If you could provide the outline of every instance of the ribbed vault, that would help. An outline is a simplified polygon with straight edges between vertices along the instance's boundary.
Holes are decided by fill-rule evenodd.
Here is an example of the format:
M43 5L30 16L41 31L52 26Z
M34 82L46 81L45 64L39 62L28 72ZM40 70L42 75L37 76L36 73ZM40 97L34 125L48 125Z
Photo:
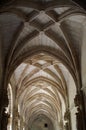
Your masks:
M11 83L12 85L12 80L15 80L16 94L16 101L20 108L20 116L22 113L22 115L25 119L26 124L29 124L28 128L29 126L30 128L33 121L34 123L35 118L42 117L42 115L44 115L43 117L47 116L47 124L49 118L54 125L56 121L58 125L58 127L64 118L64 114L69 105L68 98L68 94L67 89L68 91L67 84L67 80L69 79L68 77L70 74L66 67L58 60L56 60L56 58L49 55L45 53L39 53L25 60L15 71L11 79ZM54 128L57 126L53 126Z
M9 82L11 86L14 93L13 97L14 102L14 107L17 107L18 111L17 116L22 116L22 118L25 130L29 129L33 130L36 124L40 122L40 126L36 125L38 129L42 129L44 124L51 124L51 128L56 130L58 125L58 128L64 129L65 123L65 113L74 106L74 100L76 93L80 90L81 84L81 55L82 39L85 21L86 21L86 12L81 8L73 2L69 0L64 0L66 1L61 0L57 1L58 0L42 0L44 1L34 0L30 1L26 0L14 0L7 5L0 7L0 31L2 43L2 47L3 65L4 69L3 71L5 76L4 89L7 89L7 85ZM69 121L70 119L70 113L69 115ZM72 103L71 105L70 100Z

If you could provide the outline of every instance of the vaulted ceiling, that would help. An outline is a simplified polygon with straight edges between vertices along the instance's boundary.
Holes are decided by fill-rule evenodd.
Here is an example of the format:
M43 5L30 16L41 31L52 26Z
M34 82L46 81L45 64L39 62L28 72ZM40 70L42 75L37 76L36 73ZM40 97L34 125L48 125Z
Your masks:
M3 6L0 10L0 28L1 36L3 44L2 43L3 53L3 59L7 61L8 61L7 65L12 64L16 64L17 60L15 59L19 59L20 55L26 54L29 48L36 46L34 47L40 46L40 49L42 45L43 46L47 48L53 47L52 48L56 50L56 49L60 50L58 52L59 57L64 56L68 62L67 64L72 63L71 66L74 66L76 69L79 65L79 63L80 57L76 57L80 54L81 43L82 37L81 33L83 30L83 25L85 22L85 11L81 8L77 6L73 3L67 0L68 1L45 1L43 5L43 3L34 1L35 2L21 1L17 0L19 1L15 1L7 6Z
M68 74L68 72L66 68L58 61L53 57L50 56L43 53L38 54L40 55L36 55L29 59L28 59L17 68L14 73L11 79L11 83L14 79L15 80L16 92L16 98L18 99L18 103L21 104L20 107L22 110L21 112L26 116L27 116L27 119L30 119L34 114L34 117L40 114L46 114L53 122L58 119L59 123L60 121L64 112L65 112L67 101L67 90L66 79L67 81L68 77L65 78L64 76ZM27 112L28 113L28 117L27 114ZM63 110L63 113L62 112Z
M6 84L11 77L10 83L16 88L16 98L22 109L21 112L26 118L27 122L30 121L32 122L38 115L42 114L46 115L52 121L57 118L60 123L68 106L68 81L75 82L76 88L78 89L80 83L81 77L80 78L81 70L81 64L80 66L81 56L82 38L83 34L84 26L86 19L86 14L85 10L81 8L73 2L66 0L65 1L61 0L58 1L54 0L40 0L42 1L36 0L31 1L25 0L14 0L7 5L1 6L0 11L0 32L2 43L2 48L3 64L4 70L6 77Z

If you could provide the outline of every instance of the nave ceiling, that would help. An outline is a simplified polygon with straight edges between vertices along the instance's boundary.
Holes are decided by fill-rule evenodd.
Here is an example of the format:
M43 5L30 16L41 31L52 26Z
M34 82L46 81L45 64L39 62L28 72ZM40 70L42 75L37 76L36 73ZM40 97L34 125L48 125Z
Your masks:
M16 95L16 101L22 109L20 111L20 115L22 113L28 125L28 122L32 123L36 117L43 114L43 116L46 115L53 123L55 119L56 120L61 123L62 118L63 119L65 111L69 108L69 102L68 96L71 98L68 94L71 89L69 86L69 81L75 87L74 91L76 92L80 89L81 79L81 52L83 41L83 33L85 29L84 26L86 23L86 14L85 10L78 5L71 1L67 0L63 1L63 0L58 1L50 0L39 1L37 0L30 1L26 0L22 1L18 0L15 0L6 5L3 5L0 9L0 37L2 42L1 47L2 63L3 71L5 78L4 88L5 90L9 81L15 91Z

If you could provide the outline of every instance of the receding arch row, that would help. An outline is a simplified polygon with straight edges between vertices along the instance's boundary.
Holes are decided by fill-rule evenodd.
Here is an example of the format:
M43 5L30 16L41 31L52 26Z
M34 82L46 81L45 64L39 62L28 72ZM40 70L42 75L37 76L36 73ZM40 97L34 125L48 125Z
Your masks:
M55 117L52 115L53 114L45 110L41 109L40 110L34 111L33 110L33 114L28 118L30 119L27 119L27 122L31 122L32 123L34 119L40 115L42 115L42 114L48 117L51 121L51 123L52 121L54 125L55 121L54 123L55 119L54 121ZM35 115L35 116L34 117L34 115ZM32 117L32 118L31 119L31 117Z
M43 77L40 77L36 78L30 81L28 81L27 85L24 87L26 88L20 89L20 93L18 93L18 95L22 95L21 94L27 87L27 90L29 85L32 86L30 85L34 84L39 81L39 78L42 82L43 81L50 84L51 85L58 89L58 91L62 94L63 98L64 99L65 99L64 94L67 94L63 92L65 91L62 91L62 89L60 89L59 85L53 81L47 78Z
M36 108L36 110L40 108L37 107L39 106L43 109L47 110L48 112L48 107L52 114L52 111L53 113L52 109L54 107L54 110L57 110L53 112L55 112L61 114L61 108L62 110L61 106L60 106L56 103L54 103L53 99L51 97L51 100L49 96L45 95L44 97L47 101L46 97L47 99L49 97L48 101L50 104L51 102L53 106L52 107L51 109L51 106L47 104L49 103L45 103L39 102L39 105L38 103L34 104L34 103L30 105L32 106L28 106L30 101L29 100L25 102L27 103L23 104L25 105L23 111L22 109L23 113L27 110L25 109L28 109L28 112L31 113L32 109ZM32 97L35 98L33 100L37 97L39 96L37 94L36 97ZM43 96L42 94L41 96ZM30 115L30 114L29 113L29 115ZM52 102L52 101L53 101L53 102Z
M29 114L29 118L32 118L34 115L35 114L41 110L42 110L42 114L43 112L46 113L47 111L49 117L50 115L50 118L57 119L61 116L58 116L61 114L59 113L58 112L56 116L56 113L52 112L50 108L45 105L42 106L42 104L40 104L36 107L33 107L31 111L27 109L29 108L26 109L29 111L27 111L25 112ZM43 106L44 106L44 107L43 108Z
M21 0L15 1L11 3L5 8L4 4L0 10L1 18L0 22L2 26L1 32L4 38L3 41L3 56L3 65L5 68L3 71L3 84L2 82L3 89L6 93L8 83L10 82L12 88L13 94L13 129L17 129L19 126L19 129L29 129L29 123L33 123L36 118L43 114L48 117L51 121L55 128L54 130L61 129L66 129L67 122L73 129L77 129L75 123L77 123L75 115L77 116L79 107L81 111L81 117L83 118L84 111L82 103L83 99L80 100L80 103L76 109L76 104L75 100L79 94L83 97L81 92L82 88L81 81L81 48L83 43L82 38L83 34L80 36L81 33L77 33L83 31L84 34L85 29L82 29L85 23L86 17L85 11L72 2L68 2L67 6L67 0L64 3L63 0L59 1L59 4L56 0L52 2L47 2L48 0L43 0L46 2L42 3L37 1L37 3L33 1L34 2L28 2L27 0L20 2ZM4 27L7 27L8 21L11 26L12 23L12 29L9 25L8 30ZM47 58L43 59L40 59L42 53ZM7 38L7 32L13 32ZM9 20L5 21L5 15L8 19L9 16ZM5 53L5 48L7 45L6 54ZM49 56L53 59L48 60ZM60 125L60 128L56 127ZM51 60L54 59L54 62ZM15 22L11 22L14 20ZM42 18L45 17L45 19ZM68 115L65 114L68 113Z
M40 101L42 97L42 99L45 98L47 96L48 98L48 95L50 100L52 97L53 103L55 99L55 102L59 102L57 103L60 107L61 103L60 101L59 98L60 100L59 96L55 96L55 94L51 91L48 92L46 91L44 91L47 92L48 93L46 93L40 92L42 93L38 92L38 94L37 91L33 92L37 94L30 93L31 94L28 93L24 98L22 102L25 103L27 101L31 102L31 101L35 100L36 96L38 100L39 97ZM46 99L48 99L47 97ZM50 92L50 93L49 94L49 92ZM44 96L43 97L43 95L44 95ZM25 105L25 104L24 103L24 105ZM22 106L21 105L21 107L22 107ZM57 108L58 108L58 107L57 106Z
M27 56L28 58L24 57L25 59L23 59L23 61L21 61L21 64L23 62L25 63L25 62L28 59L28 60L31 59L34 55L39 55L40 53L44 53L45 55L48 55L51 56L53 59L55 58L55 60L57 60L58 61L58 57L57 57L55 52L50 51L50 53L48 51L42 51L40 50L37 52L37 47L36 47L36 53L32 51L32 53L29 52L29 58L28 55ZM24 112L25 114L24 114L26 117L28 122L28 116L26 116L29 111L31 108L28 110L29 106L28 106L29 104L28 103L29 103L29 100L27 100L28 98L25 100L25 105L26 107L23 107L25 112ZM38 107L36 108L36 106L33 106L33 108L34 110L33 111L32 114L30 112L31 115L30 118L32 118L33 113L36 113L37 112L37 108L39 108L40 110L45 108ZM28 82L25 83L25 86L27 86L28 89ZM58 114L59 117L58 118L61 118L62 120L61 115ZM67 100L65 104L67 104L68 103L68 100L66 99ZM33 101L36 98L33 96L34 98L33 98ZM69 106L69 104L66 106L66 109L67 109L67 106ZM59 58L60 63L62 64ZM60 90L61 91L60 93L62 93L62 90ZM66 96L63 96L66 97L67 95L65 94ZM48 109L49 107L47 108L48 111L49 109ZM34 105L37 105L37 104L34 104ZM18 61L16 63L18 63ZM46 97L47 99L48 97ZM23 91L21 93L23 92ZM40 104L40 105L42 105ZM51 112L51 110L50 111ZM49 49L49 48L48 48ZM55 53L55 54L54 53ZM65 67L66 67L66 66ZM69 70L68 70L69 71ZM69 73L70 73L70 72ZM49 80L50 81L50 80ZM57 86L56 87L57 87ZM58 91L58 90L57 90ZM64 94L63 95L64 95ZM43 95L42 96L43 96ZM61 99L60 99L61 100ZM61 107L60 107L61 108ZM60 109L61 110L61 109ZM46 110L45 110L46 111ZM30 111L31 112L31 111ZM49 114L50 115L50 114ZM53 120L54 120L54 119Z
M21 95L20 95L20 100L22 100L24 106L24 109L26 105L24 104L26 102L28 106L29 102L31 102L36 99L36 97L39 97L40 94L43 98L46 97L46 94L43 93L43 95L39 93L36 93L36 91L34 91L34 89L32 90L32 93L30 92L26 94L24 94L25 95L23 99L22 98L21 96L22 96L22 93L24 93L24 91L22 91ZM56 94L57 95L57 99L59 99L57 100L60 106L62 104L60 103L60 98L59 95ZM54 99L56 100L55 98L55 96L52 95L54 93L50 92L51 90L47 92L50 93L52 97L54 97ZM63 97L63 101L65 102L65 104L67 104L67 102L66 101L64 101L66 95L64 97L62 96ZM57 89L57 86L55 88L52 89L56 92L58 89ZM28 92L28 89L31 89L29 88L29 85L27 89L25 88L26 92ZM40 79L38 78L37 82L39 82ZM21 108L23 108L23 106L22 106L20 104ZM36 93L36 95L33 95L34 93ZM48 95L47 98L49 97L49 94ZM19 99L18 97L17 99ZM43 80L42 81L44 82ZM51 82L50 85L51 85ZM33 96L36 96L36 97ZM28 103L27 100L28 100ZM58 108L58 105L57 108ZM30 93L30 95L29 94ZM39 98L41 100L41 99ZM53 101L53 102L55 102ZM31 106L33 106L31 105ZM32 86L31 86L32 87ZM47 86L46 86L47 87ZM54 86L53 86L54 87ZM54 89L55 89L55 90ZM29 90L30 91L30 90ZM33 91L34 91L34 92ZM52 94L51 94L52 93ZM30 97L29 97L30 96ZM21 103L22 104L22 103ZM68 105L67 105L68 106ZM60 110L60 109L59 110Z
M59 68L59 66L57 65L57 63L53 63L51 64L49 63L49 65L53 65L54 64L54 67L57 72L59 74L61 79L60 79L60 82L62 82L62 86L60 86L64 88L66 87L66 81L65 81L64 75L62 73L61 69ZM30 66L29 65L31 65L29 64L29 65L27 64L27 65L22 73L22 84L23 84L23 82L27 81L28 77L29 74L27 74L28 75L23 77L24 74L25 74L25 72L27 71L28 67L30 68ZM21 76L18 82L18 85L17 86L19 86L19 82L21 81ZM34 63L32 64L34 66L37 66L35 65L36 63L34 64ZM38 60L41 60L42 58ZM33 73L33 75L36 73ZM43 66L45 66L45 64ZM37 67L39 67L38 65ZM31 76L29 76L30 78ZM47 57L50 58L50 57ZM38 72L39 70L37 71ZM43 57L44 58L44 56ZM47 58L45 57L45 58ZM48 63L48 61L47 62ZM19 89L19 87L18 88ZM36 57L35 58L36 58ZM39 57L38 57L39 58ZM28 59L27 60L28 60ZM37 59L36 59L37 60ZM49 60L49 59L48 59ZM45 61L45 60L44 60ZM37 61L36 61L37 62ZM52 61L51 61L52 62ZM54 62L54 61L53 61ZM46 67L45 67L46 68ZM43 69L44 70L44 69ZM57 77L58 78L58 77ZM25 84L25 83L24 83Z
M40 45L39 48L35 47L29 49L31 50L29 50L25 53L24 54L23 56L22 54L22 59L19 55L18 60L15 61L13 65L12 63L12 68L10 65L11 68L8 72L8 80L9 80L13 72L17 67L18 65L22 63L22 62L28 58L32 57L35 53L36 55L40 53L43 53L48 54L52 57L54 57L54 58L59 60L68 70L71 74L76 84L77 87L77 79L74 72L67 61L64 60L64 56L63 58L61 51L60 54L57 50L54 50L48 47L43 47L43 49ZM59 53L59 55L57 54Z
M63 87L62 81L61 80L59 76L57 75L51 70L47 68L46 68L42 70L44 71L42 72L44 72L52 77L56 80L57 84L59 84L59 86L61 89L62 87L64 91L65 89L63 88L66 87L66 86ZM25 85L28 79L29 82L30 80L30 78L35 75L35 74L41 72L39 71L43 69L39 69L35 68L37 69L35 69L28 74L26 74L28 75L24 77L22 81L22 83L25 87Z

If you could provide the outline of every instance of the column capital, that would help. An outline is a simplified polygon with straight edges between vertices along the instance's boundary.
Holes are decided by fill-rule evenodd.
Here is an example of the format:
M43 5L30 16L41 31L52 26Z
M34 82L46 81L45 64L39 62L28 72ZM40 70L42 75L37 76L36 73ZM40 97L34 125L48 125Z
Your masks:
M75 107L79 107L80 106L82 101L81 100L81 94L79 93L80 94L76 94L74 99Z
M86 85L83 85L81 89L83 92L84 93L86 94Z
M64 118L67 122L69 120L70 114L70 110L69 109L67 110L66 111L64 115Z

